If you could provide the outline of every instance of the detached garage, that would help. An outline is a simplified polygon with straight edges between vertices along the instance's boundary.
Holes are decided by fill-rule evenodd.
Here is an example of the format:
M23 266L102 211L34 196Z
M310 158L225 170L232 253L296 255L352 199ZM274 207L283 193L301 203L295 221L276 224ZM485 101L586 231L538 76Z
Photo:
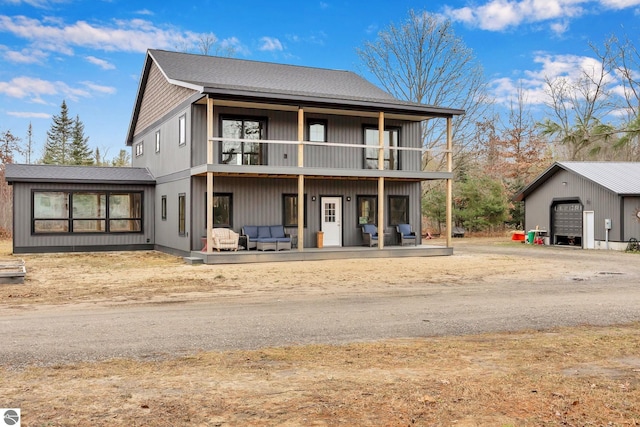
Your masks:
M577 246L590 249L612 249L625 250L630 239L640 239L640 162L556 162L517 195L513 200L525 202L525 229L538 229L546 231L547 242L551 244Z

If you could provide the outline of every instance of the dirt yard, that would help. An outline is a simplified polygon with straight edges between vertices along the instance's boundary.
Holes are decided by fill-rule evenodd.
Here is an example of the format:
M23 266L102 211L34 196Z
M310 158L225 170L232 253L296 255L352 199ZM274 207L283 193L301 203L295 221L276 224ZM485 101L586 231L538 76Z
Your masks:
M264 426L334 425L431 426L640 426L640 324L604 328L589 327L413 340L392 340L336 346L268 348L255 351L199 352L186 357L156 361L116 359L103 362L53 366L0 367L0 407L20 407L23 426ZM524 264L535 258L538 248L525 248L506 239L466 239L456 243L460 249L451 257L395 259L393 272L380 260L355 260L296 263L253 264L245 268L185 265L180 258L154 252L26 255L27 275L25 285L0 285L0 311L14 313L54 306L58 308L140 304L161 301L185 301L215 298L250 298L373 293L395 288L425 287L432 283L462 286L471 281L521 281ZM598 271L614 271L640 259L637 255L588 253L589 263L565 261L578 252L572 251L549 261L529 280L536 281L564 275L576 278ZM464 250L474 245L506 247L513 250L499 252ZM9 242L0 242L0 259L13 259Z

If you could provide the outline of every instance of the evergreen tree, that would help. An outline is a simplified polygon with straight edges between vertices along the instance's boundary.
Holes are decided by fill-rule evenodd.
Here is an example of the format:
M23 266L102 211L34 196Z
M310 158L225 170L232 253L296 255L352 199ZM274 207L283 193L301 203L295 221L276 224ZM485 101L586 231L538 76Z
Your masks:
M72 137L71 145L70 162L68 163L75 165L91 165L94 163L93 152L88 145L88 137L85 137L84 132L84 125L80 120L78 115L73 122Z
M69 117L66 103L64 99L61 105L60 114L53 116L53 122L50 128L47 132L47 138L44 149L43 157L41 161L45 164L68 164L70 160L69 146L71 142L73 133L73 122Z
M117 167L126 167L130 166L131 160L130 154L127 150L121 149L118 156L113 159L112 162L112 166Z

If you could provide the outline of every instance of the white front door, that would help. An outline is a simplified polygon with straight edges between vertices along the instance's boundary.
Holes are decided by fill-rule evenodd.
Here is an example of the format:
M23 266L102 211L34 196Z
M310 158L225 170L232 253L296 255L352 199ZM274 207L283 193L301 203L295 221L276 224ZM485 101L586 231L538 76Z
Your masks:
M342 246L342 230L341 221L342 217L341 206L342 199L339 197L321 197L321 204L322 208L321 217L321 229L324 233L324 246Z

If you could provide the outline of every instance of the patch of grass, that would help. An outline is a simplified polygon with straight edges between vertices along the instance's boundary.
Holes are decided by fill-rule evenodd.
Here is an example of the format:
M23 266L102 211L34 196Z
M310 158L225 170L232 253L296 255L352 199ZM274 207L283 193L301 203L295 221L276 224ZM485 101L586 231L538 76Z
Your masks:
M106 362L59 365L54 368L31 367L20 370L0 369L0 382L7 407L21 407L24 423L28 425L75 426L148 425L249 425L500 425L504 426L587 425L634 426L640 422L640 324L610 328L587 327L559 329L549 333L530 332L416 340L396 340L335 346L321 345L263 349L255 351L202 352L179 358L158 361L112 360Z

